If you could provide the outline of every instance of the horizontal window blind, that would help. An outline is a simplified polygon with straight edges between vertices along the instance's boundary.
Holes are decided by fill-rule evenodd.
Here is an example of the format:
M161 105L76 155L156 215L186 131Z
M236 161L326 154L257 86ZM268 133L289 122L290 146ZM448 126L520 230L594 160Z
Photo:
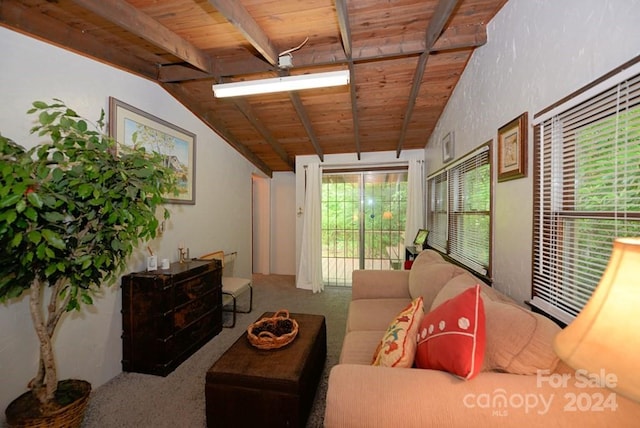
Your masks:
M490 184L489 153L487 149L456 165L449 171L449 180L450 210L449 219L450 225L449 254L453 258L483 275L487 274L489 263L490 241Z
M533 304L566 322L570 322L579 312L593 293L608 262L614 237L640 236L640 75L636 75L617 82L613 80L606 90L564 110L556 108L556 113L535 124L534 131L535 146L534 237Z
M428 181L429 201L428 222L430 233L428 238L428 242L431 247L445 253L447 252L447 242L448 236L447 229L448 207L448 176L447 171L443 171L432 178Z
M485 145L428 178L429 199L428 224L430 229L429 246L449 255L454 259L482 275L489 275L491 240L490 220L491 216L491 179L489 146Z

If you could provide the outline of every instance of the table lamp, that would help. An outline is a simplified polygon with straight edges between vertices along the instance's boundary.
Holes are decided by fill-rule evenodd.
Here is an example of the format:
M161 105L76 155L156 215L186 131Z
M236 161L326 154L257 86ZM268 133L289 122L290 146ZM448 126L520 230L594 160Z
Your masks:
M614 374L617 379L614 385L606 385L612 390L637 402L640 400L640 238L622 238L614 240L613 249L608 265L594 293L576 319L557 335L554 341L554 348L557 354L562 360L575 369L583 369L597 376Z

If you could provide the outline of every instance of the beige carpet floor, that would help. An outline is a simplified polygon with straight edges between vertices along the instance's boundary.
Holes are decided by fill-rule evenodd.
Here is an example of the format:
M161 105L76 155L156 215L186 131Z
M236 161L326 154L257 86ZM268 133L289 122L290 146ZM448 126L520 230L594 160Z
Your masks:
M327 287L322 294L295 288L294 276L274 275L254 275L254 303L252 312L248 314L239 314L235 328L223 328L222 332L206 344L173 372L165 377L133 373L122 373L93 391L82 428L113 428L117 427L146 428L180 427L199 428L206 426L204 388L206 372L210 367L237 338L246 333L246 328L265 312L286 309L292 312L320 314L326 316L327 332L327 360L307 426L311 428L322 428L328 375L330 368L337 363L344 335L348 303L351 297L351 288ZM225 323L229 322L231 314L225 313ZM241 305L248 304L248 299L239 301Z

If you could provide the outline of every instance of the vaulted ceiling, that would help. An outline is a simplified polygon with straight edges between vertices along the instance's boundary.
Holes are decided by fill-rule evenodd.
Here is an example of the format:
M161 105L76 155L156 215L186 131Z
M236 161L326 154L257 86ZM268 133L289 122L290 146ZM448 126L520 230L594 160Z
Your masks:
M297 155L316 155L322 160L326 154L395 151L424 148L474 49L487 43L486 25L508 0L19 0L0 0L0 24L155 81L208 125L252 163L270 177L273 171L293 171ZM214 98L211 84L348 69L351 83L346 86L225 99ZM292 53L294 67L280 70L277 63L280 53L302 45Z

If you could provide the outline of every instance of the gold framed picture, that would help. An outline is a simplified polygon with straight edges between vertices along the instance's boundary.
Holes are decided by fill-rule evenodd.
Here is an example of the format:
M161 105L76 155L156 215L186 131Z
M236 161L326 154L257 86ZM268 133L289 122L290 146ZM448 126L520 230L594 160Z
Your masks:
M497 141L498 147L498 182L506 181L519 178L526 177L527 171L527 111L516 118L499 128Z

